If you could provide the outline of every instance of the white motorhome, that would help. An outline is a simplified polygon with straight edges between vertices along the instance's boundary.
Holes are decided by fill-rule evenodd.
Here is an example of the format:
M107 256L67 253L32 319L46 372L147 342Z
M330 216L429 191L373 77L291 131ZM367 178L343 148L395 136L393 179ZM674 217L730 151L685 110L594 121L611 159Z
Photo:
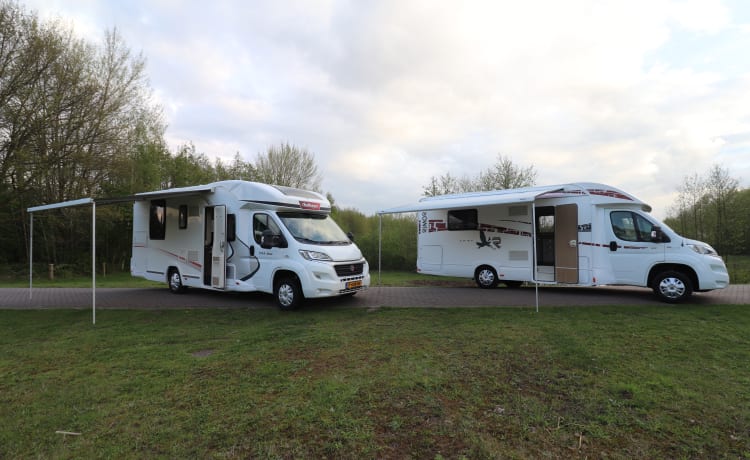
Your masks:
M331 218L329 201L320 194L310 191L237 180L230 180L192 187L177 188L137 194L134 198L131 275L155 281L166 281L171 292L180 293L187 287L231 291L259 291L272 293L280 309L294 309L305 299L354 294L370 285L369 266L359 249Z
M381 213L417 212L418 225L418 250L417 269L419 273L473 278L480 288L494 288L499 282L513 288L524 282L578 286L623 285L650 287L662 301L679 302L693 293L725 288L730 283L726 266L714 249L705 243L684 238L650 215L651 207L622 190L599 183L568 184L439 196L423 198L417 204L385 210Z

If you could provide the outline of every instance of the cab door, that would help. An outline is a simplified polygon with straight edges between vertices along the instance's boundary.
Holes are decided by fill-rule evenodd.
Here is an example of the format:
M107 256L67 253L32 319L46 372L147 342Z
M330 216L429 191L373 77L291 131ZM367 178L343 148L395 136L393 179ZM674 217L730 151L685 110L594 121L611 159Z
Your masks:
M606 220L605 225L609 234L609 257L616 284L646 286L649 269L657 263L665 261L665 244L661 242L652 242L651 233L655 225L646 217L636 211L609 209L605 211Z
M224 289L226 282L226 208L224 205L214 206L213 235L213 241L211 253L211 287L218 289Z
M271 213L263 212L255 212L252 218L253 244L253 252L257 258L258 266L257 272L253 277L255 287L259 290L266 292L273 292L273 276L275 272L285 260L289 260L289 253L288 244L281 230L279 225ZM264 238L270 238L271 247L262 247ZM271 236L266 236L270 233Z

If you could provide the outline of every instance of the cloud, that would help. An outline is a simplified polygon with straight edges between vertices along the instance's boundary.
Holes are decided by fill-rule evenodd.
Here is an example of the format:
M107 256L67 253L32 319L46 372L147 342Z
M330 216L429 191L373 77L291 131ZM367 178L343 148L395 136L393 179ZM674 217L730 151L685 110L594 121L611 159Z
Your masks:
M37 9L59 12L88 34L117 26L131 47L144 51L156 97L166 107L169 145L192 141L201 153L229 159L238 151L248 160L278 142L290 142L313 152L324 174L323 188L333 194L339 204L369 212L416 200L431 176L446 173L472 176L492 164L499 153L538 170L540 183L600 181L624 188L651 203L662 218L682 177L706 169L714 162L723 162L749 181L748 144L740 134L750 132L750 64L741 56L750 44L747 6L715 0L537 1L532 2L391 0L372 2L331 1L255 2L218 1L211 4L165 0L116 4L31 0Z

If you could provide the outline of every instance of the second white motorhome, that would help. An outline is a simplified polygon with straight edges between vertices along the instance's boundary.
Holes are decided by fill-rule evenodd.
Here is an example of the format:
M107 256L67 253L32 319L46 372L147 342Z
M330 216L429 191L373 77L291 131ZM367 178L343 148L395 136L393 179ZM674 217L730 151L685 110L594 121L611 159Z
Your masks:
M244 181L230 180L195 186L135 194L133 213L133 249L130 274L151 280L167 282L170 290L178 294L188 287L230 291L258 291L272 293L280 309L294 309L305 299L354 294L370 285L369 266L359 249L331 218L329 200L316 192Z
M600 183L578 183L430 197L411 205L385 210L380 213L417 212L418 250L417 269L420 273L473 278L480 288L493 288L500 282L512 287L528 282L577 286L624 285L650 287L662 301L681 302L695 291L700 292L724 288L730 283L726 265L713 248L705 243L684 238L650 215L651 207L624 191Z

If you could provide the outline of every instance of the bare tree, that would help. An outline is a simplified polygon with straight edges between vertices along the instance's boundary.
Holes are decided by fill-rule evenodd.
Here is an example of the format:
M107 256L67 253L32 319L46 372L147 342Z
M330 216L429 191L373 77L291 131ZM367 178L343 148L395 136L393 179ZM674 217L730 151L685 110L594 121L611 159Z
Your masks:
M450 172L437 177L431 177L429 185L423 187L423 196L432 196L456 193L496 190L525 187L534 185L537 173L533 166L523 167L514 163L510 157L498 155L496 163L473 178L466 176L459 178L452 176Z
M314 155L306 149L297 147L287 143L283 143L278 146L271 146L265 154L258 154L254 167L256 180L265 183L319 191L322 177L317 168Z
M737 179L730 177L728 169L722 168L718 165L714 165L707 175L706 184L707 197L710 204L713 216L714 232L714 242L719 253L726 253L733 245L734 240L739 238L739 234L730 222L733 211L732 202L737 194L739 183Z
M514 163L510 157L498 154L497 161L494 165L480 174L477 181L478 187L484 190L497 190L519 188L535 185L537 173L533 166L523 167Z

